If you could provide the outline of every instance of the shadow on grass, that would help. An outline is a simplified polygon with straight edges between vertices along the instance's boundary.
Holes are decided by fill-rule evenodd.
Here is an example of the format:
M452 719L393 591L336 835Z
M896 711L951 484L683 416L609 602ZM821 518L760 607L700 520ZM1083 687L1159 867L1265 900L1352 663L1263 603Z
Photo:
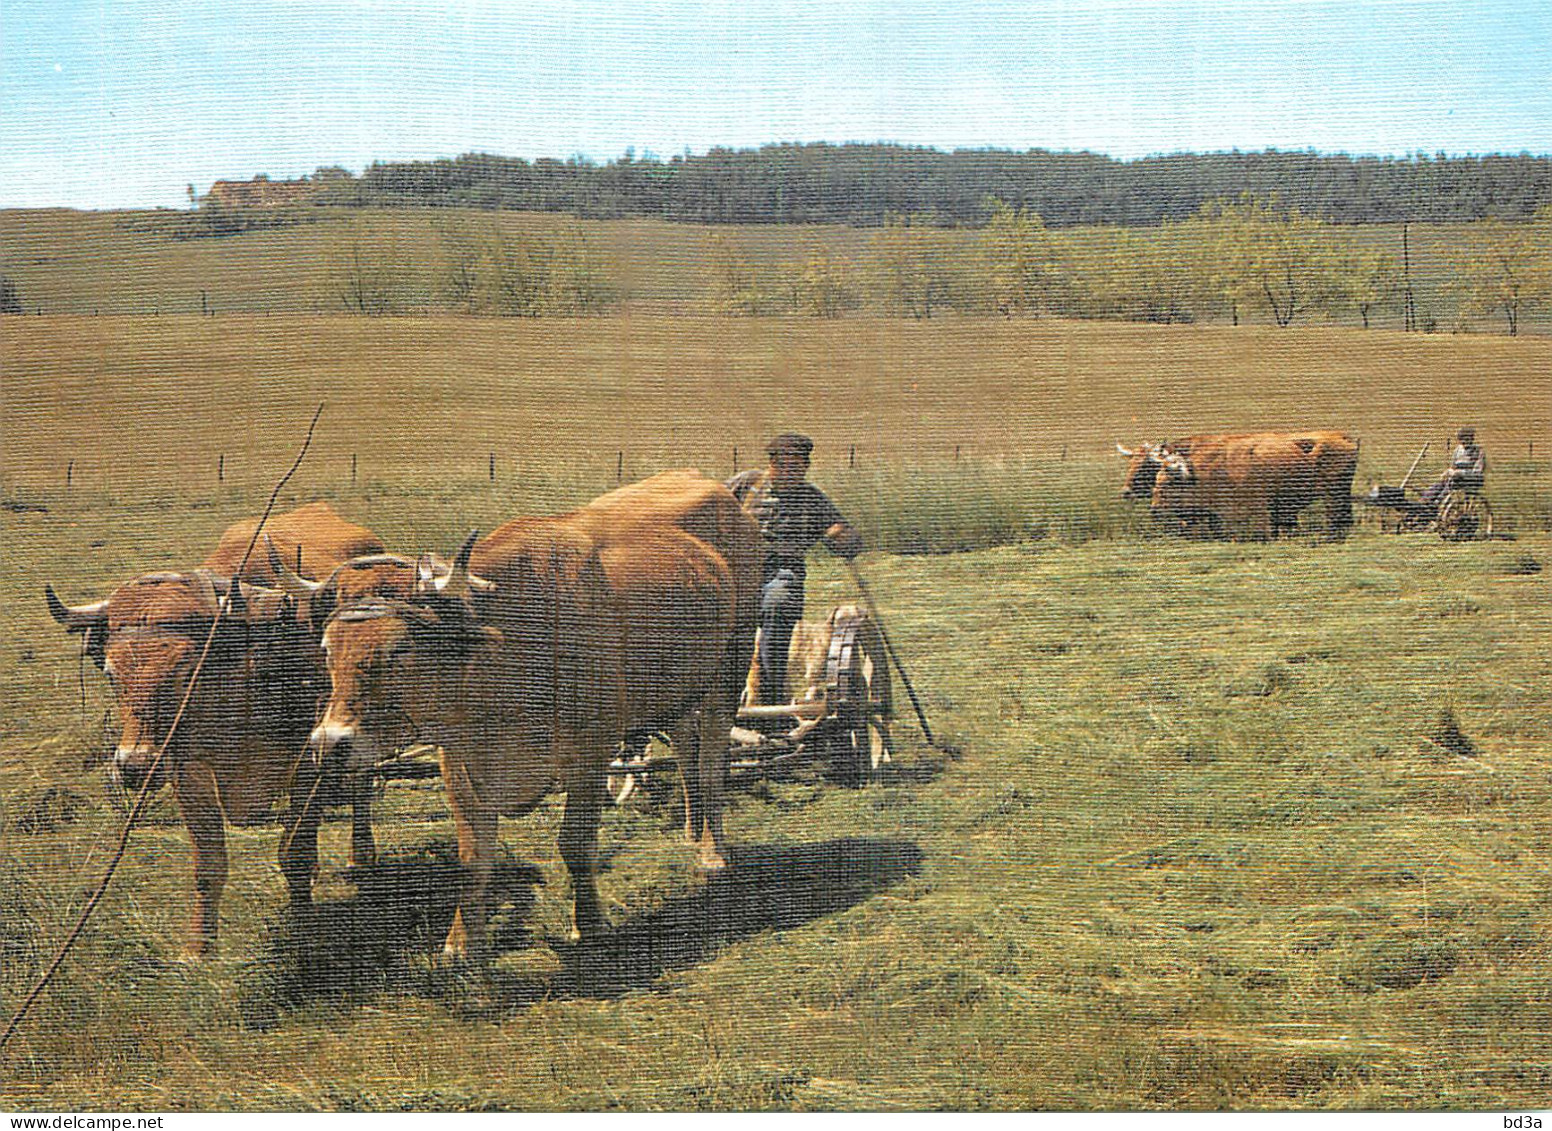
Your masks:
M962 750L956 746L948 749L918 756L909 763L886 765L881 772L880 780L883 785L919 785L931 783L941 777L951 761L958 761L962 756Z
M847 838L803 845L757 845L732 848L730 871L648 913L616 926L606 937L586 945L555 946L564 966L549 987L550 996L609 998L651 986L664 974L693 967L730 943L771 930L789 929L858 904L919 871L924 855L914 843L897 840Z
M439 950L453 919L462 873L455 844L435 843L405 853L385 855L374 865L348 871L358 890L355 896L290 909L267 923L259 954L239 972L237 1005L245 1026L266 1030L278 1022L281 1013L316 1001L341 1000L381 992L414 992L423 989L427 971L414 968L413 956ZM535 866L506 859L498 862L491 879L490 905L506 912L491 919L492 943L505 951L532 945L524 923L535 902L534 888L544 880Z
M283 1013L321 1001L345 1002L377 993L400 993L442 1001L459 1012L488 1016L509 1013L547 997L610 998L649 987L666 973L690 968L732 942L770 930L788 929L855 905L917 872L924 856L915 844L897 840L847 838L805 845L753 845L732 848L729 872L612 929L606 937L586 945L551 942L562 969L543 976L517 976L495 968L484 974L431 962L427 956L439 950L452 918L460 874L455 852L444 845L422 850L409 859L388 860L357 874L358 895L301 909L271 926L262 953L239 976L238 1005L244 1025L257 1029L274 1028ZM529 864L500 863L492 883L490 943L493 957L533 947L526 925L539 875Z

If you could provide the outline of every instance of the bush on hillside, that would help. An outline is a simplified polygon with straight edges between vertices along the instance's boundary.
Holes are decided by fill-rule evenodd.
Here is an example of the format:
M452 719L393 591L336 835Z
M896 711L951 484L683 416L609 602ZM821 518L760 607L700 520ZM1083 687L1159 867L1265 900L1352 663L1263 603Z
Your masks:
M14 280L10 276L0 275L0 314L22 314L24 310L20 292Z

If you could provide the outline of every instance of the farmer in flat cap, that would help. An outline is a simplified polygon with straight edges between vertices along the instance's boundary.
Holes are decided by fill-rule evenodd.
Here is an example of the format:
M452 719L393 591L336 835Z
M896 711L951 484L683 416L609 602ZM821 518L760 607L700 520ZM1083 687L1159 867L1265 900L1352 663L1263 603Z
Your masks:
M761 629L758 659L760 697L765 704L785 701L788 649L793 630L804 611L807 552L821 540L833 553L850 560L864 549L863 540L824 493L806 481L814 441L803 435L790 432L775 436L767 446L769 466L740 473L726 484L759 525L765 552L760 610Z
M1423 493L1422 502L1437 506L1448 491L1458 489L1475 492L1481 491L1485 481L1486 460L1481 446L1476 443L1475 430L1469 426L1459 429L1457 437L1459 442L1452 455L1451 461L1440 479Z

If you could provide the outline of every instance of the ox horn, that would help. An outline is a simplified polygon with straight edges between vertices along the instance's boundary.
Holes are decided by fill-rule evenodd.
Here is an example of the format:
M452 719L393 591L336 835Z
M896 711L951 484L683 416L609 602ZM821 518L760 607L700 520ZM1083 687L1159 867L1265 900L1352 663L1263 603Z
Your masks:
M240 587L240 596L231 600L229 604L229 612L233 615L242 617L251 623L256 623L275 620L280 616L288 596L282 589L241 581L234 584L233 589Z
M1118 441L1115 446L1118 453L1123 457L1130 458L1136 455L1136 451L1123 447Z
M472 532L454 556L452 564L448 567L437 555L426 553L416 562L416 580L418 592L467 599L471 591L491 588L491 584L471 575L468 570L469 558L478 535L478 530Z
M439 560L434 554L427 552L422 554L416 562L416 587L418 592L431 592L437 590L438 570Z
M84 631L102 624L106 619L109 602L106 598L91 604L79 606L67 606L59 598L50 584L46 583L44 589L46 602L51 616L69 631Z
M221 596L217 588L217 581L221 581L223 590L230 590L230 580L223 578L218 579L207 570L197 569L190 575L194 578L204 610L213 617L219 609Z
M311 596L324 586L326 582L314 582L302 577L289 568L266 533L265 542L271 566L281 590L291 597L302 600Z
M416 562L416 586L419 593L448 593L447 587L452 578L455 567L439 555L427 551ZM462 575L466 579L468 593L490 593L498 588L497 583L469 572L466 567ZM472 544L478 537L478 531L474 531L465 545L465 549L472 549Z
M447 576L436 583L437 591L445 596L468 599L472 586L469 565L472 550L480 534L476 529L467 538L455 555L451 569Z

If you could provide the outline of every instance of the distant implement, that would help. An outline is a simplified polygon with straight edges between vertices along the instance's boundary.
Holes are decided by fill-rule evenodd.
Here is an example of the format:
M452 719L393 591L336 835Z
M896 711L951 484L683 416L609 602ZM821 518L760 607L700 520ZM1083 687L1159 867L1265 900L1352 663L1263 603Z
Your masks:
M1361 501L1380 512L1382 529L1396 533L1419 532L1434 533L1446 541L1468 541L1493 538L1494 533L1493 512L1485 494L1485 462L1479 451L1470 454L1477 466L1462 474L1450 474L1422 494L1408 488L1414 473L1431 445L1425 443L1400 484L1396 486L1375 484ZM1467 434L1467 440L1474 440L1474 434Z

